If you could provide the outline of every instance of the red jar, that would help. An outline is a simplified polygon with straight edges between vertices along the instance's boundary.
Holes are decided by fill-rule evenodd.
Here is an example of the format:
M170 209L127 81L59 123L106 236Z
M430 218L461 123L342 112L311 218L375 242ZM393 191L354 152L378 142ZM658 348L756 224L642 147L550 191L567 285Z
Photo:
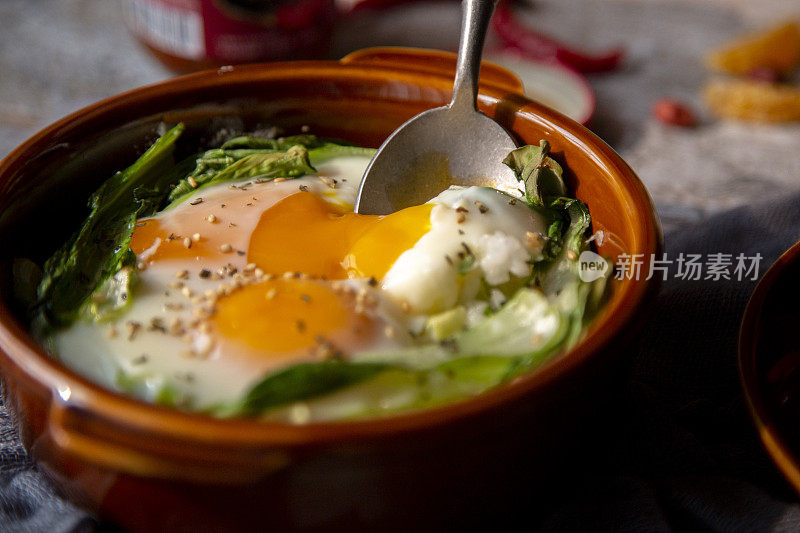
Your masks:
M126 23L134 35L157 57L170 68L180 73L223 65L282 60L323 58L328 55L335 14L335 0L123 0Z

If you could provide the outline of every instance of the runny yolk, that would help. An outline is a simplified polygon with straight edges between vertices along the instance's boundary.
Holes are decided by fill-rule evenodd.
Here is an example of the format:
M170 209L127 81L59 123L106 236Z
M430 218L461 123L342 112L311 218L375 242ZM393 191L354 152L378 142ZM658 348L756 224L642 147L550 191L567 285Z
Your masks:
M433 206L429 204L411 207L386 216L360 215L353 213L344 213L310 192L300 192L285 198L264 212L251 236L248 252L248 261L252 262L268 273L300 272L329 279L364 277L382 278L400 255L415 244L430 228L430 213Z
M249 285L221 299L212 320L215 326L224 338L235 338L261 353L284 354L288 355L300 349L313 346L327 338L341 340L343 330L345 335L363 335L368 324L367 319L345 309L336 293L323 284L308 281L279 279Z

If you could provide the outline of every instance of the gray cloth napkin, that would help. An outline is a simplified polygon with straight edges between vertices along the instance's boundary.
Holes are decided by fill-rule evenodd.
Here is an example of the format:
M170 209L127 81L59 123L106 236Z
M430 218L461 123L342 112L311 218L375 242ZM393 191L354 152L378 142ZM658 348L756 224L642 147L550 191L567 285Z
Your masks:
M519 517L505 516L504 522L549 531L589 530L626 531L800 531L800 505L763 450L748 416L740 390L735 359L738 325L755 280L677 280L674 264L638 340L634 343L629 376L614 402L615 411L606 424L601 443L587 443L587 463L591 466L569 476L569 483L554 487L546 506L532 518L528 508ZM784 251L800 238L800 193L724 213L666 236L667 259L677 259L680 252L702 254L704 259L713 253L761 255L760 274ZM8 414L0 406L0 531L88 531L99 527L91 517L55 495L23 449Z

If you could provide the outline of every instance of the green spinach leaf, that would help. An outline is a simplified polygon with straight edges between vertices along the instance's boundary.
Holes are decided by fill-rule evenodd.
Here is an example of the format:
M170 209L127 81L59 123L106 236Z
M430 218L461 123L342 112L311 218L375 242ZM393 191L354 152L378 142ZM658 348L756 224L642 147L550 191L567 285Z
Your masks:
M547 206L553 199L566 195L566 186L563 180L563 170L559 164L549 156L550 146L546 140L541 140L539 146L533 145L526 145L511 152L502 162L513 170L518 180L524 184L526 197L529 204L536 206Z
M174 162L173 155L176 142L184 130L183 124L178 124L163 135L133 164L106 181L92 196L89 203L90 214L81 227L44 265L44 275L38 289L39 311L36 321L39 327L67 325L77 318L85 301L107 280L125 266L133 266L135 257L128 247L137 217L152 214L157 208L156 196L163 198L167 183L174 178Z
M243 400L242 409L247 414L257 414L269 408L293 402L311 399L366 380L392 367L384 363L355 363L333 360L314 363L303 363L292 366L266 377L249 391Z

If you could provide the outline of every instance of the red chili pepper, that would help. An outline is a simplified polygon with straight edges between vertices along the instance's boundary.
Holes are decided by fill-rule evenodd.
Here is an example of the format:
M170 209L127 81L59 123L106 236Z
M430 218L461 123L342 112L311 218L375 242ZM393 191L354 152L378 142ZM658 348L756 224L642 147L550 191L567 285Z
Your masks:
M683 127L691 127L696 125L696 117L690 108L686 105L678 101L668 98L662 98L654 103L653 109L653 113L657 119L666 124Z
M507 2L503 1L497 6L493 19L493 27L496 33L506 47L514 49L531 59L543 61L554 60L568 65L581 72L603 72L615 69L620 63L624 55L624 50L620 47L604 53L596 54L584 52L567 46L552 38L524 26L517 21L511 8Z

